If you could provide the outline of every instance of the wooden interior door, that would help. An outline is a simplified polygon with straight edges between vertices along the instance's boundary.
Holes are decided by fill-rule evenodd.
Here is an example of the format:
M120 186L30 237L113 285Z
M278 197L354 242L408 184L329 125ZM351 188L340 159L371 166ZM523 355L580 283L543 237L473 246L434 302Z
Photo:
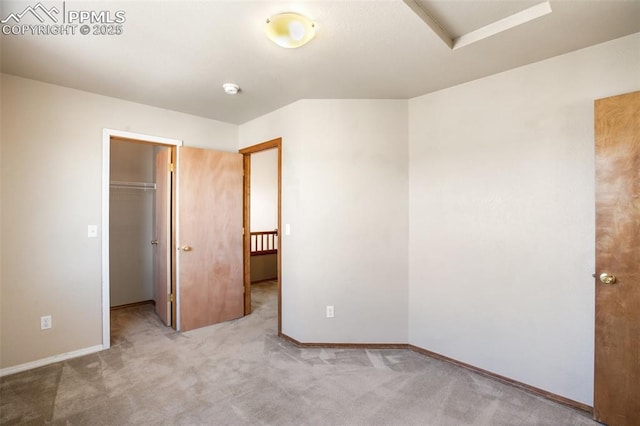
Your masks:
M639 425L640 421L640 91L634 93L598 100L595 104L596 192L596 297L594 415L596 420L612 426Z
M178 265L180 330L185 331L242 317L244 313L243 262L243 195L243 155L181 146L178 150L178 236L179 240Z
M167 327L172 325L171 306L170 296L171 290L171 233L170 229L171 219L171 174L170 170L171 148L163 148L156 156L156 208L155 212L156 220L155 224L156 234L155 242L156 246L155 279L155 308L158 315Z

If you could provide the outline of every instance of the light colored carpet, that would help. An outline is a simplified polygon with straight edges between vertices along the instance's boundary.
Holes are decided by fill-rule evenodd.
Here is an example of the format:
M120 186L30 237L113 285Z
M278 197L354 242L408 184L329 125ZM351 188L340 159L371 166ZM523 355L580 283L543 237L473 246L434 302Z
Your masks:
M0 419L2 424L29 424L126 425L133 424L198 425L558 425L595 425L588 415L440 361L406 350L301 349L276 336L276 294L274 282L253 285L254 314L242 319L181 334L162 326L150 305L113 311L112 316L113 347L109 350L6 377L1 379Z

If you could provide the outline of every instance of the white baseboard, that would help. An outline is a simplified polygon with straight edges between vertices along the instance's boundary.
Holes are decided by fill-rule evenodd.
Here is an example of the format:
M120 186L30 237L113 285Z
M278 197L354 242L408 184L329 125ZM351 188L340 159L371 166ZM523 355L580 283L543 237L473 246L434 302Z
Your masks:
M98 352L104 349L102 344L74 351L56 355L42 359L18 365L0 369L0 377L2 377L13 374L29 370L62 361Z

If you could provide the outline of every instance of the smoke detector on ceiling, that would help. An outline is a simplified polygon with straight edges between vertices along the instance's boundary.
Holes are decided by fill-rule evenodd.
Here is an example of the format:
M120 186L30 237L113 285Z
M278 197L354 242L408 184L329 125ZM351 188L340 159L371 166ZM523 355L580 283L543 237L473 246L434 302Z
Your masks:
M238 85L231 83L226 83L222 86L226 94L233 95L237 94L240 89Z

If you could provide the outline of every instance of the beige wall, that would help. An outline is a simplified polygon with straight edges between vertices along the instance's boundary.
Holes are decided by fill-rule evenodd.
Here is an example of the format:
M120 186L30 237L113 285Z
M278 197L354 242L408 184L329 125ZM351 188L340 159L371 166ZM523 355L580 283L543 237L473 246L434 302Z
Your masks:
M257 282L277 278L277 254L269 254L265 255L251 256L250 261L251 282Z
M250 175L251 181L251 212L250 227L252 232L261 231L271 231L277 229L277 170L278 164L277 149L270 149L270 150L258 152L251 155L251 171Z
M1 128L2 241L0 339L0 367L7 367L101 344L102 338L101 305L101 238L87 239L87 224L101 224L102 130L108 128L184 140L185 145L232 151L237 151L238 126L2 74ZM45 331L39 329L39 317L52 314L53 329Z
M245 147L282 136L283 151L282 192L282 224L291 224L291 235L282 234L282 285L283 333L304 342L407 342L408 180L407 133L407 100L303 100L240 126L240 146ZM326 319L326 305L335 305L335 319Z
M154 299L154 247L149 242L155 238L155 191L146 189L124 188L115 186L110 189L110 306L117 306ZM119 182L146 183L155 183L155 164L154 145L112 141L110 152L111 176L109 180Z
M2 157L3 148L2 139L3 132L2 131L4 123L2 102L3 96L3 81L0 73L0 369L2 365L2 348L3 336L2 325L1 323L3 318L2 313L2 302L3 298L2 283L3 276L2 271L2 266L4 262L2 254L3 244L2 245L3 237L3 229L2 222L4 199L3 186L4 188L3 179L2 166L3 162ZM3 42L0 39L0 49Z
M271 149L266 151L261 151L251 155L251 170L250 177L251 181L250 198L251 211L250 226L251 232L272 231L278 228L277 216L278 210L278 149ZM270 255L251 256L250 265L251 282L262 281L277 278L277 254Z
M635 35L410 100L409 105L410 188L409 343L587 404L592 404L594 319L594 165L593 100L640 89L640 36Z

